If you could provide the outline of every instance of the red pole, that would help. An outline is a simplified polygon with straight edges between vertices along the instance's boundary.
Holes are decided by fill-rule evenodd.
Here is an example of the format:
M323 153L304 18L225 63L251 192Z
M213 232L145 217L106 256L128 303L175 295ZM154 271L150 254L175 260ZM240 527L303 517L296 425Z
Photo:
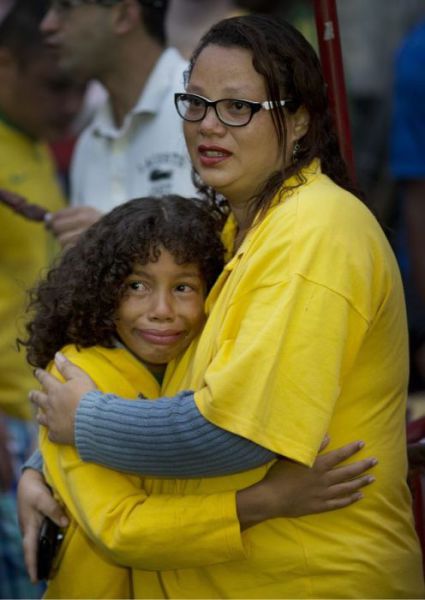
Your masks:
M355 180L355 170L350 128L347 98L345 85L338 19L335 0L314 0L314 8L319 49L324 76L328 86L328 95L330 104L334 117L342 154L352 179Z

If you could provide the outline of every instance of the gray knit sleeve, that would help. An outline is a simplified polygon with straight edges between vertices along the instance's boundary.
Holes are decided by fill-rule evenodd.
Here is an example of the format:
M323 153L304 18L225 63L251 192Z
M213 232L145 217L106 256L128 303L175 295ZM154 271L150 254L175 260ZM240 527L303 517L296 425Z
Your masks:
M41 472L43 471L43 459L41 453L39 449L36 449L32 454L27 460L22 467L22 471L28 468L30 468L38 471Z
M82 399L76 413L75 434L77 450L83 460L97 463L118 470L137 474L178 478L225 475L257 467L276 458L274 453L246 439L213 425L203 417L196 406L192 392L182 392L175 397L152 400L126 400L111 394L94 391L86 394Z

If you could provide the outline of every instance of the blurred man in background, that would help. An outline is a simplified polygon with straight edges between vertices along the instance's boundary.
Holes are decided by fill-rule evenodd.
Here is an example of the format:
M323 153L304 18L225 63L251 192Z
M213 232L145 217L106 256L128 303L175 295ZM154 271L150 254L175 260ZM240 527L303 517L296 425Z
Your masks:
M110 94L105 104L99 108L91 124L83 133L77 144L71 169L71 208L54 213L51 226L63 247L73 242L80 233L99 218L102 213L133 197L171 193L193 196L194 190L191 178L191 167L184 141L181 124L174 107L174 92L183 90L183 73L187 63L174 48L165 49L164 18L167 5L166 0L78 0L68 1L54 0L42 24L42 31L48 44L56 53L61 67L69 73L87 79L97 79Z

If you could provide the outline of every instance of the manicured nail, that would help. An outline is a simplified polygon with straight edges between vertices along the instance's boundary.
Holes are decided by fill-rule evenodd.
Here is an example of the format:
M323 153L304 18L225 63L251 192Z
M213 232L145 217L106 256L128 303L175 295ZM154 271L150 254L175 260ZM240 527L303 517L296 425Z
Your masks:
M377 479L373 476L367 476L367 482L370 483L374 482Z
M370 460L370 464L374 466L378 464L378 460L375 458L371 458Z
M64 355L60 352L56 352L55 357L55 361L57 365L60 365L65 363L66 359Z

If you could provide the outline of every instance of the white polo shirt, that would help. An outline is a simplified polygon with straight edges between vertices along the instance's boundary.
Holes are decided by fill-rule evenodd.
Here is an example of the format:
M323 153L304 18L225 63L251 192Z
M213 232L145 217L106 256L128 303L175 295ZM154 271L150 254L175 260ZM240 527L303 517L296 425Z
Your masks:
M194 195L195 190L191 180L191 166L182 131L182 122L174 106L174 92L183 90L183 73L188 65L175 49L169 48L163 52L150 76L136 105L126 116L121 127L117 128L114 123L109 98L98 110L91 124L85 129L77 143L71 170L71 192L73 205L89 205L106 212L129 199L141 196L175 193L183 195Z

